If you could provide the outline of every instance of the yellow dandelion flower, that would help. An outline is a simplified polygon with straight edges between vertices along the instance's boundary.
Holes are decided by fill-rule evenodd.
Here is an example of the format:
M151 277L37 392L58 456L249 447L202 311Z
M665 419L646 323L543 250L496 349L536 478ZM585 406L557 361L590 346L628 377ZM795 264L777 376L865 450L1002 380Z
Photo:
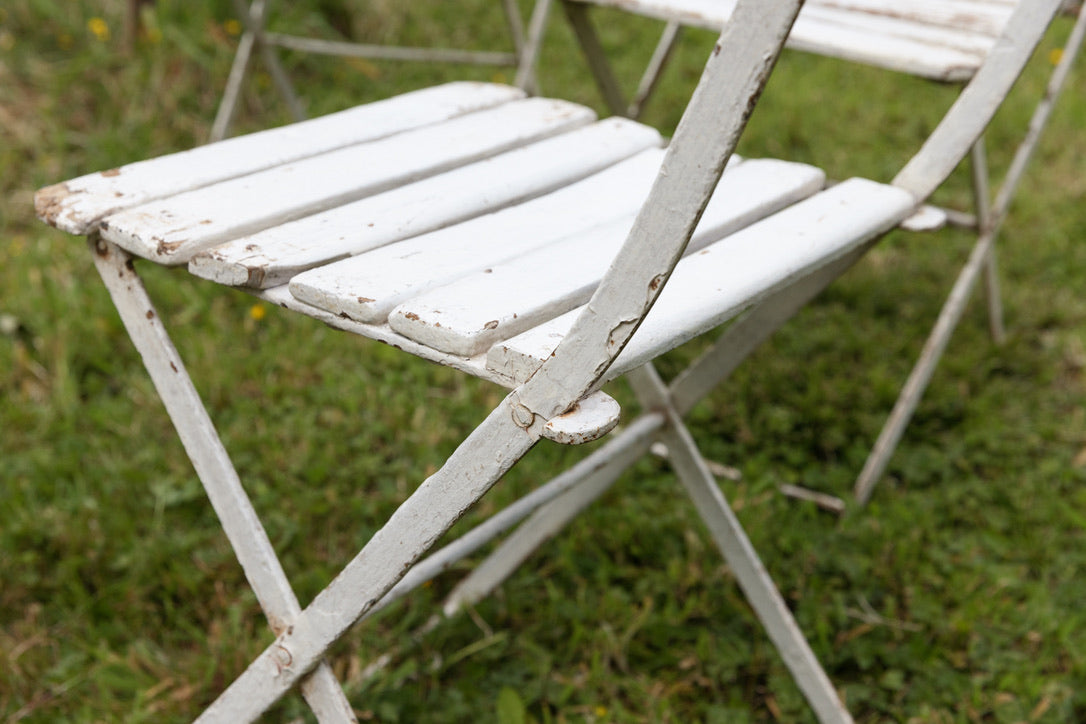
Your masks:
M250 318L258 322L264 319L266 315L266 307L262 304L257 303L252 306L249 311Z
M94 35L96 39L103 42L109 39L110 33L107 23L100 17L92 17L87 22L87 29Z
M1049 62L1054 66L1058 64L1062 60L1063 54L1063 48L1056 48L1051 50L1048 56Z
M223 24L224 29L230 36L238 36L241 32L241 25L239 21L235 19L228 19Z
M607 707L601 705L597 705L594 710L596 717L601 718L605 717L608 713Z

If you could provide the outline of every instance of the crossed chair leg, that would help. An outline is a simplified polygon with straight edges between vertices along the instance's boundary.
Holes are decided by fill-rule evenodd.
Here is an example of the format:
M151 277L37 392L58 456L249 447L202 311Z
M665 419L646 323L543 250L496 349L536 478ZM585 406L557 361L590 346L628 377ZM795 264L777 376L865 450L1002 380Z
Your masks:
M444 609L448 613L491 590L539 545L600 494L658 438L668 446L675 471L789 669L821 722L852 721L714 480L681 417L774 330L857 258L859 250L822 272L765 300L726 330L717 344L668 388L648 364L628 374L647 413L575 467L425 560L418 560L537 440L513 422L508 397L457 449L440 471L425 481L330 585L303 611L197 393L127 253L93 235L89 239L97 267L169 413L249 581L277 638L201 717L199 721L248 721L256 717L296 684L320 722L353 722L355 717L323 654L346 630L531 514L531 518L454 591Z
M93 234L88 239L96 266L171 418L218 517L272 630L277 634L289 629L301 608L262 525L169 336L128 254L114 245ZM356 718L329 665L321 660L300 686L303 696L321 723L355 722Z

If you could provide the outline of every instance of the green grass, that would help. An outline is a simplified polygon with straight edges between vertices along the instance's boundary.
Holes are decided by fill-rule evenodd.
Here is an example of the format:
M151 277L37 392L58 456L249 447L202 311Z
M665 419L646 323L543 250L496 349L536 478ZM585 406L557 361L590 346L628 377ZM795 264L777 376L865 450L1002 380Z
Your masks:
M893 235L782 330L691 416L695 434L709 457L740 467L744 480L722 485L828 672L861 722L1076 722L1086 720L1086 436L1086 77L1080 61L1007 223L1000 249L1009 339L1001 348L989 341L980 297L971 305L870 507L835 518L775 493L787 481L845 496L971 243L968 234ZM187 147L206 139L233 52L228 2L159 1L134 49L123 51L121 0L9 0L0 7L0 464L0 718L9 721L183 721L197 715L271 639L160 403L99 282L82 241L52 230L32 218L33 189L72 176ZM692 722L809 721L811 716L664 463L647 460L471 615L447 622L419 641L411 635L468 565L443 576L338 644L330 658L361 718L382 721ZM145 269L152 290L303 603L325 585L420 479L435 468L502 395L496 388L270 308L257 320L252 300L162 269ZM949 102L949 90L810 56L787 53L756 112L742 152L817 162L838 178L860 173L887 180L913 151ZM277 25L330 36L503 47L495 2L349 2L276 3ZM457 77L496 78L496 71L288 56L284 58L314 114ZM990 133L991 164L1002 170L1068 25L1061 20ZM600 106L570 34L555 14L540 76L545 92ZM646 119L667 132L674 127L712 38L691 33ZM584 452L540 445L480 505L472 520L499 508ZM654 26L612 13L602 27L627 83L650 48ZM238 128L249 131L288 120L266 73L248 86ZM268 715L271 722L307 715L293 695ZM674 374L706 339L663 360L661 370ZM959 173L940 198L965 203L968 181ZM387 668L367 677L364 668L384 650L393 654ZM88 22L102 18L111 37L98 39Z

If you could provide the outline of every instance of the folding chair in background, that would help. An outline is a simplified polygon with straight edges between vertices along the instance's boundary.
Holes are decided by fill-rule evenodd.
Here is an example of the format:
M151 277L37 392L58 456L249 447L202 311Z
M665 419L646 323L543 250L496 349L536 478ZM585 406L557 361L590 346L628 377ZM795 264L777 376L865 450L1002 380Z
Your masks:
M807 0L786 42L786 47L903 73L941 83L962 84L968 82L983 64L1021 0ZM983 135L970 151L973 200L972 214L928 206L902 224L905 229L931 231L949 223L974 230L979 236L855 484L854 494L859 503L866 503L890 460L983 271L991 336L1000 345L1005 337L994 244L1023 172L1038 143L1047 118L1080 47L1084 12L1080 5L1078 23L1027 128L1011 166L992 200ZM603 98L612 112L636 119L656 88L685 26L719 30L731 15L736 0L560 0ZM612 8L667 23L634 95L627 102L590 17L589 6Z
M707 467L683 418L749 351L920 206L965 155L1017 78L1055 12L1060 0L1039 0L1017 6L996 47L918 153L889 185L857 178L824 188L824 173L804 164L731 156L802 1L741 0L722 34L673 139L664 151L657 131L621 117L596 122L589 109L494 84L455 83L417 91L327 116L79 178L37 192L37 215L63 231L87 235L96 266L156 386L275 635L266 650L215 701L200 720L232 722L252 720L297 684L320 721L353 721L350 706L323 657L328 648L355 624L522 521L522 525L449 597L445 613L492 588L531 550L607 487L658 441L789 671L821 722L849 722L848 713ZM505 387L511 391L432 476L423 481L330 584L302 609L139 274L136 257L190 271L324 322ZM540 439L575 444L610 434L611 438L573 467L423 560L426 551ZM666 384L652 367L654 358L730 320L716 343L677 378ZM626 375L645 411L617 432L618 405L602 388L619 375Z
M467 64L513 68L518 70L514 85L530 91L534 89L534 79L531 74L538 45L528 46L517 0L500 0L512 42L512 52L473 50L454 48L404 47L315 38L267 31L269 0L252 0L247 8L243 0L233 0L235 11L243 26L243 30L209 139L212 143L226 137L235 114L240 92L248 74L250 61L254 51L258 52L295 122L306 119L305 107L275 52L276 48L333 56L420 62ZM539 38L542 32L534 32L531 37Z

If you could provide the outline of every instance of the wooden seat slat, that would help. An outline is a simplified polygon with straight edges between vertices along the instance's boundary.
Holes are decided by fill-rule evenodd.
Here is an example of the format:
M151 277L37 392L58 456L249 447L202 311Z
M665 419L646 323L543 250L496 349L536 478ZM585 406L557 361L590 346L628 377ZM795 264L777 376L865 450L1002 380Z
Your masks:
M404 186L226 243L194 258L189 269L196 275L233 285L271 286L283 283L302 271L515 204L582 178L663 141L655 130L625 119L608 119Z
M659 168L664 153L662 149L649 149L576 183L524 203L408 239L299 274L290 281L290 291L302 301L365 323L385 323L389 312L406 299L470 273L488 268L525 252L618 217L630 215L640 207Z
M442 353L415 342L391 330L387 324L366 324L307 304L292 296L286 284L252 292L255 296L275 306L313 318L331 327L386 344L427 361L437 363L508 388L512 388L517 385L512 379L486 368L486 355L467 358Z
M390 328L434 349L462 356L475 356L501 339L505 339L586 302L627 237L635 216L631 214L542 247L522 256L475 273L403 303L389 315ZM825 175L815 167L772 160L751 160L725 172L688 248L690 253L822 189Z
M534 98L515 102L402 133L370 143L358 144L144 204L110 216L101 222L102 236L136 255L164 264L182 264L203 249L280 223L303 217L432 175L590 123L596 117L590 109L562 101Z
M40 190L35 198L38 217L69 234L85 234L94 229L101 219L122 209L357 143L374 140L522 98L525 94L516 88L495 84L468 82L455 82L409 93L294 124L229 139L221 142L80 177Z
M769 293L837 259L898 224L917 206L913 197L902 189L861 179L851 179L813 196L682 259L656 303L606 376L611 379L721 324ZM487 354L487 367L494 373L523 383L548 358L581 311L580 307L492 347Z

